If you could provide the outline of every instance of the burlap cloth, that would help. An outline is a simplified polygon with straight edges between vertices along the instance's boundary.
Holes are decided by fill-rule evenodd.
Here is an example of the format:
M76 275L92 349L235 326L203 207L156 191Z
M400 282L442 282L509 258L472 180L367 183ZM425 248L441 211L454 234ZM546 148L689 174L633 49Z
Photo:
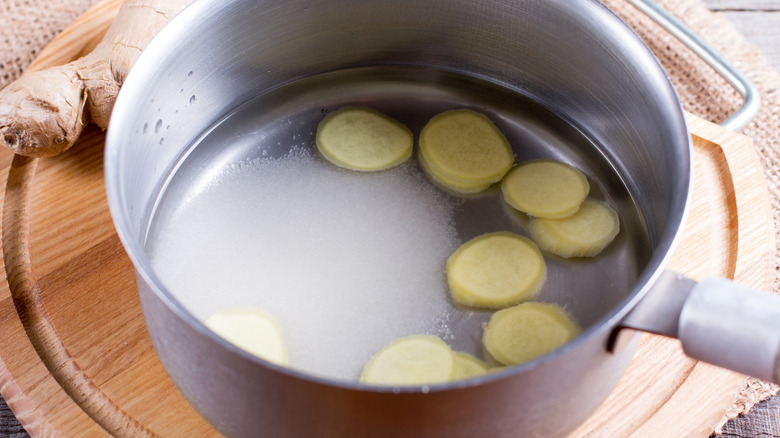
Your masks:
M657 0L660 4L680 18L755 83L761 95L762 107L754 121L741 132L752 139L764 167L770 192L776 230L780 231L780 93L780 74L771 67L758 49L746 42L745 38L723 17L708 10L700 0ZM623 0L603 0L605 4L620 15L649 45L666 69L676 88L685 110L713 122L721 122L739 107L742 99L727 83L681 44ZM98 0L0 0L0 89L18 77L47 43L72 21ZM780 436L780 396L775 396L778 387L750 378L724 419L720 437ZM0 397L0 437L16 437L27 436ZM774 290L780 292L780 275L776 266Z

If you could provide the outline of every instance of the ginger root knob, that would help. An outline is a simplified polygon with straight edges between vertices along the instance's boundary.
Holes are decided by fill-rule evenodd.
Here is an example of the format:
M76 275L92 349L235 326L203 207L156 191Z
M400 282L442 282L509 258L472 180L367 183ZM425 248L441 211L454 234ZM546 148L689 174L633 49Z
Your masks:
M132 65L154 35L174 16L193 0L125 0L116 18L100 44L90 54L68 64L26 74L0 91L0 144L18 154L35 157L53 156L65 151L75 143L87 123L94 123L105 130L119 90Z
M81 81L72 69L61 66L23 76L0 91L0 144L19 154L38 157L55 155L62 152L75 142L84 127L85 122L82 112L85 99L83 86Z

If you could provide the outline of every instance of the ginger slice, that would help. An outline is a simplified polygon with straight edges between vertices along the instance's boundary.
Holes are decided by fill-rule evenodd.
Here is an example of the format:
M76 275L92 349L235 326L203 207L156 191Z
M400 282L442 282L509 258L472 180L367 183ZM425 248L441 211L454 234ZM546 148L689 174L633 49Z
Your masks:
M496 182L500 181L513 164L514 158L510 145L501 131L484 115L468 109L446 111L433 117L422 130L419 141L421 162L431 177L441 184L453 190L469 193L480 191L479 187L487 187Z
M454 355L455 362L454 363L454 372L452 380L461 380L486 374L490 369L485 362L474 356L464 352L455 352Z
M565 163L548 160L536 160L522 163L511 169L504 178L501 185L504 200L514 208L535 217L550 218L561 218L570 216L576 212L589 193L589 184L586 178L580 171Z
M214 314L206 320L205 325L217 334L238 347L248 352L271 362L281 365L287 365L287 355L279 325L270 314L260 309L252 308L231 308L222 310Z
M362 383L382 385L395 385L409 386L447 382L452 379L455 367L454 353L446 343L436 336L428 335L412 335L391 342L375 354L366 364L360 377Z
M316 143L319 150L327 159L337 166L358 171L376 171L394 167L410 158L413 150L413 134L405 125L375 110L364 107L345 107L328 114L319 124L316 136Z
M575 215L560 219L553 219L535 218L528 224L531 237L543 251L566 258L579 257L593 257L602 252L614 239L618 233L620 228L618 215L613 209L603 202L590 198L585 200Z
M433 182L446 189L454 191L461 194L472 194L481 192L489 188L494 182L466 182L451 178L438 172L435 168L431 167L426 161L425 157L421 154L419 154L419 159L427 175L430 176Z
M568 313L556 304L533 302L526 302L513 307L498 311L490 319L483 334L483 344L491 356L499 362L505 365L514 365L522 363L543 355L565 344L581 332L581 328Z
M449 258L446 265L447 278L450 292L455 302L467 306L487 308L503 308L533 298L543 283L546 275L546 267L542 254L534 242L522 236L509 232L495 232L479 236L461 245Z

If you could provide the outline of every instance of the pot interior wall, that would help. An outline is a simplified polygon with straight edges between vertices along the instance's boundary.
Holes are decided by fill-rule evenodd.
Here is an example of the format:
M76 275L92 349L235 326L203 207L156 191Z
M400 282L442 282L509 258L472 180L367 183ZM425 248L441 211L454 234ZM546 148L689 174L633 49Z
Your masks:
M686 131L676 97L658 63L641 43L601 5L592 1L549 1L493 2L486 6L461 2L340 2L314 5L307 2L198 1L167 28L140 60L119 103L108 148L122 165L110 170L121 197L120 227L136 240L143 238L150 210L163 182L186 150L205 130L246 101L292 81L326 72L364 66L387 65L412 65L469 75L492 82L538 102L586 134L614 166L642 210L652 244L663 252L681 219L690 170ZM132 135L133 148L123 148L119 135Z

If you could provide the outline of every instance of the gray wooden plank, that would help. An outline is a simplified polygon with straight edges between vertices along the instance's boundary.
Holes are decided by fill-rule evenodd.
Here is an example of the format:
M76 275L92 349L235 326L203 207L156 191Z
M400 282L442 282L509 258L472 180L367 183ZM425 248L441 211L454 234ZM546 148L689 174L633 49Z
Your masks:
M780 10L780 0L703 0L709 9L714 10L755 11L776 11Z
M726 423L722 429L721 433L716 435L714 433L710 438L754 438L763 437L768 438L780 436L780 397L776 396L755 404L747 415L742 415Z
M780 70L780 0L705 0L704 2L709 9L721 14L734 24L735 28L752 44L757 46L773 67Z
M746 11L738 12L731 11L725 12L719 12L730 20L741 34L744 35L749 42L757 46L768 59L771 65L777 69L780 69L780 10L769 12Z

